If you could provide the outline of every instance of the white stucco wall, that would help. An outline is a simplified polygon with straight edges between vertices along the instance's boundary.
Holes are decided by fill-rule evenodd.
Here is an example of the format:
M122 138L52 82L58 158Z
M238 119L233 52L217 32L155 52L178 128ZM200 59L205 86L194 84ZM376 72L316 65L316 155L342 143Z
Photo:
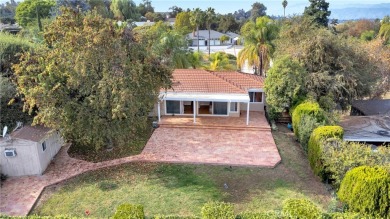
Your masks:
M36 148L37 143L30 141L18 139L14 139L8 142L3 142L0 147L0 161L1 169L2 173L8 176L16 176L35 175L39 175L41 172L41 168ZM15 149L17 155L14 157L6 157L4 153L5 149Z
M19 176L36 175L40 175L44 172L54 156L57 154L61 147L64 143L59 133L52 131L39 142L35 142L21 139L13 139L9 141L5 141L1 142L0 147L0 158L1 172L9 176ZM5 157L4 152L7 149L15 149L17 155L14 157ZM46 140L46 149L44 152L42 149L42 142Z

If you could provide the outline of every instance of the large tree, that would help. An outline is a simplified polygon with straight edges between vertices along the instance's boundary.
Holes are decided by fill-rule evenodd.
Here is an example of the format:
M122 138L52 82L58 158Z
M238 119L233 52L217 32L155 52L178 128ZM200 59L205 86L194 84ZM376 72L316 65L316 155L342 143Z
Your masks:
M15 23L15 14L16 8L18 4L15 0L11 0L1 4L0 5L0 22L5 24L10 23L12 24Z
M211 36L211 27L214 22L215 22L216 18L215 9L210 7L205 11L205 20L206 26L208 30L209 35L207 43L208 49L208 53L210 56L210 50Z
M110 6L110 8L114 15L114 17L120 20L127 21L127 20L134 21L139 19L140 15L138 12L138 10L136 4L131 0L113 0Z
M241 33L244 38L244 48L238 53L237 63L239 67L243 66L246 62L250 65L254 65L257 70L257 74L263 75L269 66L270 60L274 50L274 45L273 41L277 38L278 34L278 27L274 21L264 16L256 19L256 22L248 21L241 29Z
M50 12L52 8L56 5L55 4L54 0L25 0L18 5L16 9L16 13L15 18L19 25L26 27L26 26L35 22L39 25L41 25L40 23L40 19L45 18L50 16Z
M257 21L255 20L259 17L266 16L266 11L267 9L265 5L259 2L254 2L256 3L252 4L252 8L250 12L250 19L253 21Z
M86 0L56 0L56 5L58 9L58 10L62 7L67 7L71 8L76 11L80 11L79 10L84 12L90 10L91 8L91 7Z
M283 56L275 61L274 65L272 67L268 72L265 81L265 90L267 97L267 103L269 106L271 114L275 113L279 113L283 112L287 108L293 106L293 104L306 95L305 80L307 74L306 70L302 67L298 61L288 56Z
M232 14L228 14L226 15L219 15L218 17L219 19L218 24L218 28L217 30L225 33L229 31L237 33L239 32L239 24L236 20L234 16Z
M288 4L287 0L283 0L282 4L284 11L284 18L285 16L285 10Z
M305 7L304 14L302 15L312 18L313 22L321 26L323 26L327 27L328 25L329 20L328 17L329 17L331 13L332 12L328 10L329 6L329 3L324 0L309 0L310 4L308 7Z
M197 41L198 53L199 51L199 26L203 24L204 23L205 17L204 12L199 8L195 8L191 13L190 21L193 26L196 27Z
M176 30L182 33L183 34L187 34L193 31L194 27L191 22L191 12L181 12L177 14L176 19L174 25L175 30Z
M68 9L52 23L45 34L45 42L48 48L34 53L28 53L23 56L20 63L14 67L19 91L25 95L26 109L31 110L37 106L38 112L34 119L34 124L41 124L61 131L65 138L78 146L87 146L95 148L110 147L125 143L128 139L133 137L137 129L146 125L148 115L157 100L160 88L166 88L170 85L171 70L152 54L147 52L143 45L136 41L131 30L124 27L119 27L111 20L103 18L95 13L81 14Z
M289 55L294 59L298 61L308 74L305 78L305 89L307 94L319 102L322 107L330 109L334 106L334 103L339 104L344 110L352 100L361 98L370 97L376 89L379 78L377 74L377 65L371 61L366 49L362 46L362 42L356 39L347 39L339 37L326 28L319 28L311 24L311 19L301 18L293 18L286 21L283 27L276 45L276 58Z

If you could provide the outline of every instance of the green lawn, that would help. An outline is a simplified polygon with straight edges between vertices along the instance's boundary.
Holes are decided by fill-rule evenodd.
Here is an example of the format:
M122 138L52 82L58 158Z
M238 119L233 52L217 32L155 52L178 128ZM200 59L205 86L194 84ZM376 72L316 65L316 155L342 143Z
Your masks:
M123 165L118 167L106 169L84 174L61 184L47 188L32 214L47 215L67 214L77 216L83 216L86 210L90 211L92 217L105 218L113 214L117 205L127 202L140 204L144 205L146 215L150 216L158 214L193 215L199 215L201 207L206 201L224 201L234 203L235 209L237 213L247 210L256 211L280 210L284 200L290 198L305 197L313 201L326 211L331 201L331 196L325 187L312 173L308 165L307 159L289 131L283 127L279 127L279 131L274 132L274 137L282 157L282 163L273 169L252 168L197 165L191 165L138 163ZM226 182L229 188L223 188Z

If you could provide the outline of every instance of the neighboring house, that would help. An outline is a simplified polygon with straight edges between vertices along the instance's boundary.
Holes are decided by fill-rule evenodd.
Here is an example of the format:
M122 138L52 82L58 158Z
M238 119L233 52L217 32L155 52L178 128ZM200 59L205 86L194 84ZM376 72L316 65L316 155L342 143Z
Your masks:
M384 144L390 144L390 99L385 99L383 100L357 100L352 103L350 116L345 117L340 124L344 130L344 140L349 141L362 142L379 145Z
M156 109L159 121L162 115L175 115L192 116L195 124L197 116L231 116L236 117L240 116L241 111L246 111L247 121L247 125L249 122L249 111L264 111L265 106L264 83L264 79L257 75L235 72L213 72L204 70L192 69L176 69L173 73L173 80L172 89L160 91L160 100L157 105Z
M209 37L209 30L199 30L199 46L209 46L207 45L213 46L228 45L232 45L236 43L235 39L237 38L238 40L239 36L239 35L229 32L225 34L212 30L210 30L210 40ZM194 32L187 34L186 38L190 40L191 41L191 45L189 46L197 46L198 44L198 31L194 31ZM220 37L224 35L228 36L229 40L223 44L221 44Z
M55 155L57 154L64 142L59 133L60 132L41 126L25 126L0 139L0 158L1 172L6 175L11 176L41 175L46 169Z
M12 34L16 34L22 30L22 28L16 24L4 24L0 23L0 32L8 32Z
M356 100L352 102L351 107L351 116L363 116L384 115L390 115L390 99L376 99L374 100Z

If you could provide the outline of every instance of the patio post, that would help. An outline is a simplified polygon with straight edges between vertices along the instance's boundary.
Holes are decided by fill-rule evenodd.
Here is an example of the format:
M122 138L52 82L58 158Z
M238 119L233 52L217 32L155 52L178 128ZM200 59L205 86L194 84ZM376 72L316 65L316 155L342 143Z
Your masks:
M194 99L193 104L193 115L194 123L196 123L196 102Z
M250 102L248 102L247 105L247 116L246 125L249 125L249 114L250 106Z
M160 123L161 119L161 111L160 107L161 109L160 105L160 101L158 101L158 109L157 107L158 111L158 120Z

